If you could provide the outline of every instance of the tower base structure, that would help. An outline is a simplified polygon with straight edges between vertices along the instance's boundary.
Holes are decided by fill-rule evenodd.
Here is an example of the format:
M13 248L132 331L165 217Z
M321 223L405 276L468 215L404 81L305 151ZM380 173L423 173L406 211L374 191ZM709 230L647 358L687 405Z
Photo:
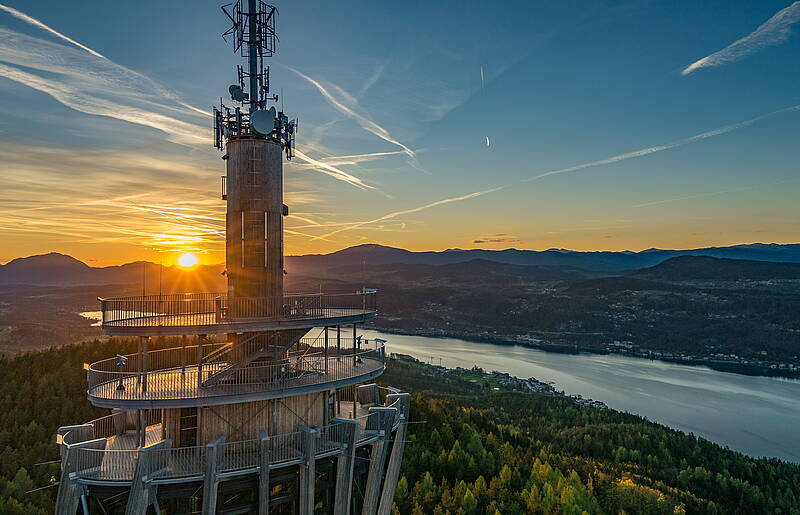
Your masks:
M139 413L122 411L78 426L60 427L57 438L63 458L56 515L183 513L204 513L389 514L398 476L410 403L410 395L372 383L287 398L202 408L174 408L145 410L143 428L145 445L137 446L142 428L136 427Z

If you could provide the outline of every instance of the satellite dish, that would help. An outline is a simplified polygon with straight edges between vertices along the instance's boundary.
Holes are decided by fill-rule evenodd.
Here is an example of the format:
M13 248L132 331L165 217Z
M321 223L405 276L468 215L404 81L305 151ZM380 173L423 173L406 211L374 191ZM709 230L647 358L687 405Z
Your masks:
M240 85L231 85L229 88L229 92L231 96L232 100L239 102L243 102L245 95Z
M261 135L266 136L271 134L275 127L276 109L273 107L268 110L257 110L251 113L250 118L250 124L253 131Z

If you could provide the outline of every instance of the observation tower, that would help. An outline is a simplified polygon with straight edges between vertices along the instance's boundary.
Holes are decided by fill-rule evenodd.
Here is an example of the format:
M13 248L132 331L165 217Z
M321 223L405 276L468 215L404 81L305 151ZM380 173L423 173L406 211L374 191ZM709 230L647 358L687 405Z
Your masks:
M297 123L275 107L279 96L270 93L270 74L263 61L276 51L276 9L260 0L239 0L222 8L233 26L222 36L230 39L245 63L237 68L238 82L228 88L233 108L222 104L214 110L214 145L225 153L226 173L222 180L222 197L226 202L226 262L227 292L160 295L101 299L102 329L111 336L136 338L139 352L125 356L116 356L87 365L88 401L111 412L106 416L84 424L59 427L57 437L62 464L55 514L301 514L389 514L401 464L410 401L409 394L370 382L384 371L386 356L383 341L361 338L358 326L377 315L375 290L330 294L298 294L284 292L283 221L289 210L283 202L283 157L291 160ZM174 342L174 347L154 350L156 340Z

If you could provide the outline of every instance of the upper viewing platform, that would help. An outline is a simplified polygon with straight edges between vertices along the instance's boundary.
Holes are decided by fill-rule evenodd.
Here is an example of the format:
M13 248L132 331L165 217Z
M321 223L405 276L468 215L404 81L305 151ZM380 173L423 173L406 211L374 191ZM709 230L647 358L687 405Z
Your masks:
M376 293L373 289L346 294L288 294L278 297L230 297L224 294L203 293L138 296L101 299L101 327L108 334L114 336L161 336L234 333L281 330L352 324L368 320L377 316Z

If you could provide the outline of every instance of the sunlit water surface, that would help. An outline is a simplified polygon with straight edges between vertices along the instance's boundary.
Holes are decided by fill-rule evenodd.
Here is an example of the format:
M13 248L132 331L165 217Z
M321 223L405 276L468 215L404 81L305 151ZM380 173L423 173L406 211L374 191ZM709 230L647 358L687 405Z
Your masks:
M551 382L557 389L602 401L612 408L645 416L649 419L686 432L690 432L752 456L770 456L800 462L800 381L776 378L756 377L716 371L705 367L676 364L616 355L574 354L560 354L514 345L503 346L450 338L435 338L389 334L367 330L364 337L386 339L388 352L408 354L422 360L452 368L457 366L470 368L476 365L488 371L496 370L523 378L534 377L540 381Z

